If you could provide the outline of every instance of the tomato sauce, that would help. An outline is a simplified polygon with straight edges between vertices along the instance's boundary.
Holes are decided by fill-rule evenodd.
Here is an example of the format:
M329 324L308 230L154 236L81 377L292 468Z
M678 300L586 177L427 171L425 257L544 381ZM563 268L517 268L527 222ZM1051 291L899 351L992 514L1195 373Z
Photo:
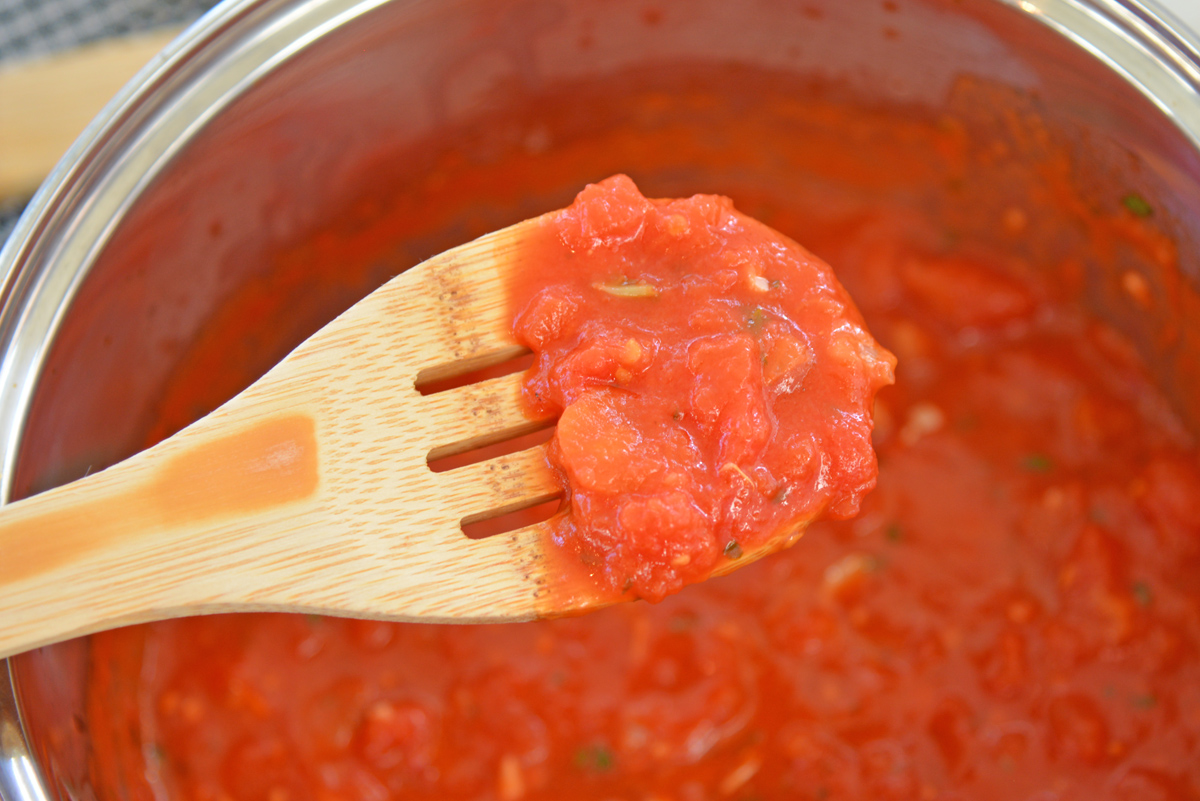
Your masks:
M397 271L454 243L567 203L578 186L624 170L652 197L717 191L832 264L878 340L899 358L895 385L880 392L874 411L878 482L854 519L816 522L795 547L656 603L625 603L584 617L501 627L441 627L274 615L212 616L129 628L93 637L87 728L99 798L288 801L386 798L669 801L797 799L1193 800L1200 797L1200 474L1196 446L1125 335L1085 310L1082 300L1164 320L1181 296L1156 277L1176 259L1157 212L1127 200L1138 187L1077 180L1076 151L1056 138L1028 99L964 80L942 111L875 108L772 74L688 67L561 87L392 159L391 188L281 254L268 280L246 287L189 353L166 392L152 437L171 432L262 372L295 331L291 287L373 287L381 263ZM227 365L215 386L211 365Z
M829 266L762 224L736 213L727 198L700 195L684 200L648 201L625 175L587 187L568 208L545 219L527 244L532 266L514 282L515 335L537 355L525 385L526 400L538 418L559 417L550 453L567 492L569 512L555 518L554 540L587 566L603 589L655 601L736 562L795 542L809 522L825 513L842 518L853 516L877 475L871 440L871 405L878 388L893 381L894 358L877 346Z

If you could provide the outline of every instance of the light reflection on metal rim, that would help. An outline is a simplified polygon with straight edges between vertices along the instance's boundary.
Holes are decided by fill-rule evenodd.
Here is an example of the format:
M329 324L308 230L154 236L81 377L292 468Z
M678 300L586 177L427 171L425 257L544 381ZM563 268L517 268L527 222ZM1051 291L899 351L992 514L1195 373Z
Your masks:
M21 756L3 759L3 773L10 778L15 791L15 797L32 801L48 801L39 775L30 758L26 756Z

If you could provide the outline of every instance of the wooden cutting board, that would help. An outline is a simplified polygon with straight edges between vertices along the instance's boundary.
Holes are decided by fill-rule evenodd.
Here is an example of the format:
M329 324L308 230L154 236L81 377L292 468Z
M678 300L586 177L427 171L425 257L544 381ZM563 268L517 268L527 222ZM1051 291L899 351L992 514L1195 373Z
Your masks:
M177 28L105 41L23 62L0 63L0 206L29 197L88 124L126 82L180 32Z

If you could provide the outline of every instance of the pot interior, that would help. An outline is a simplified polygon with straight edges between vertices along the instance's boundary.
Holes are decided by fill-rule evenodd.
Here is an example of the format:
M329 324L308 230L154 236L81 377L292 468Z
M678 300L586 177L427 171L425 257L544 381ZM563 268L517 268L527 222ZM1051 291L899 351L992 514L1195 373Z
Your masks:
M1200 207L1200 159L1191 143L1154 106L1107 67L1030 16L1000 3L929 0L792 2L457 2L388 3L327 33L272 68L198 131L138 197L100 250L55 339L36 388L14 484L18 498L82 476L168 435L234 394L312 332L385 280L434 253L505 225L565 205L583 184L625 171L652 197L718 192L838 265L840 229L881 209L906 217L931 249L969 245L998 255L999 270L1042 270L1092 314L1113 324L1144 357L1183 421L1198 423L1194 208ZM99 669L82 639L24 655L13 662L29 733L47 777L62 797L87 797L97 784L146 789L146 770L126 761L97 766L89 716L104 700L87 696L85 681ZM1140 238L1097 241L1092 234L1133 194L1153 205L1153 229ZM973 176L993 182L985 193L963 185L926 145L936 135L979 167ZM108 747L141 750L138 722L130 720ZM869 294L879 287L858 275L851 292ZM1015 207L1033 224L1004 228ZM1066 209L1057 197L1087 200Z

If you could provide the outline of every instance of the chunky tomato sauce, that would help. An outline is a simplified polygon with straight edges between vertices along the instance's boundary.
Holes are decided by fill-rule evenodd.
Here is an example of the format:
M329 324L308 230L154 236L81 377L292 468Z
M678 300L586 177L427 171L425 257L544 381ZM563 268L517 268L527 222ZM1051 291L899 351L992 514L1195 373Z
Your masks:
M568 87L485 119L393 162L422 165L399 196L383 192L282 255L272 275L233 298L166 390L155 437L175 429L254 378L296 332L289 287L371 289L380 263L398 270L452 244L551 208L562 208L578 186L624 170L652 197L715 190L832 263L879 341L898 356L897 383L878 394L874 441L880 465L877 485L857 517L815 523L794 548L689 588L659 604L629 603L578 618L501 627L432 627L275 615L183 619L96 635L86 731L94 749L93 771L100 798L331 801L388 798L543 800L701 801L701 799L1019 799L1021 801L1200 798L1200 470L1195 445L1125 336L1085 311L1081 298L1135 321L1135 329L1147 332L1142 345L1174 341L1169 327L1136 329L1137 320L1169 319L1190 288L1163 282L1176 256L1138 186L1107 185L1089 168L1085 190L1077 179L1076 156L1042 124L1036 105L965 81L940 113L862 107L773 75L669 70ZM215 385L211 367L230 352L245 355Z
M686 200L648 201L627 176L616 176L585 189L568 208L545 219L529 244L532 266L515 282L516 336L537 355L525 385L526 400L538 417L559 417L550 453L568 494L570 511L555 518L555 540L584 563L605 590L656 601L737 561L791 544L823 512L842 519L856 514L863 495L875 485L876 467L871 441L871 405L878 388L893 381L894 359L869 336L854 306L826 264L762 224L736 213L727 198L699 195Z

